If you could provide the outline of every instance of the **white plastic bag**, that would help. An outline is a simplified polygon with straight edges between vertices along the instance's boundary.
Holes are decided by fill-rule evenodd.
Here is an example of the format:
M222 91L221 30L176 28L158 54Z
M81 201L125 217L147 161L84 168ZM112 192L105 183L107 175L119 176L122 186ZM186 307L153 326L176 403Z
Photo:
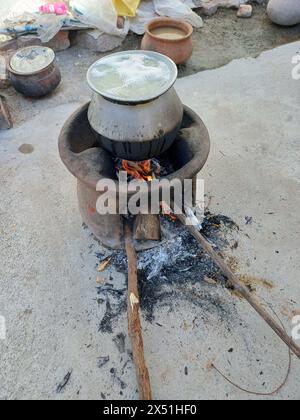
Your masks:
M118 17L111 0L70 0L69 5L75 16L83 23L100 30L102 32L113 35L124 37L127 35L129 29L129 25L126 20L124 28L120 29L117 26L117 19Z
M156 17L163 16L186 20L190 23L195 27L199 28L203 26L202 18L190 9L196 7L194 0L143 0L138 8L136 18L129 18L130 26L130 30L137 34L142 35L145 31L145 25L150 21Z
M39 15L36 20L36 25L38 26L37 33L41 41L45 43L48 42L55 37L56 34L60 31L63 26L66 15L44 14L46 15Z
M194 26L194 27L199 28L203 26L203 22L201 17L192 11L191 7L184 3L180 0L153 0L154 5L156 13L161 16L165 16L177 19L181 19L185 20Z
M145 30L145 25L150 21L156 17L158 17L158 16L155 11L153 0L143 0L140 5L140 6L137 11L136 17L135 18L131 18L129 19L130 25L130 30L135 33L139 35L140 35L144 34Z

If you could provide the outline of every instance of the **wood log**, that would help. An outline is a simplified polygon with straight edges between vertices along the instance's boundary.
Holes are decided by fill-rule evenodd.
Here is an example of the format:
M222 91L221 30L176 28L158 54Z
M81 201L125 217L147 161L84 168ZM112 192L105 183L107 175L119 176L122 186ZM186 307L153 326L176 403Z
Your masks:
M161 241L161 233L160 216L158 215L146 214L148 215L140 214L136 216L134 226L134 239L142 241L146 240Z
M125 242L126 251L128 259L128 323L129 335L131 339L133 358L135 366L139 391L140 400L152 400L152 394L149 373L145 362L142 329L139 314L140 305L139 304L138 281L137 272L137 259L135 249L133 243L133 239L131 229L128 223L125 222L124 226Z
M292 339L275 319L271 317L269 313L264 309L258 300L237 277L227 265L222 257L216 252L205 238L194 226L188 225L186 224L187 219L184 214L176 215L183 225L185 225L204 250L220 268L224 276L228 279L230 286L244 298L264 320L278 336L300 360L300 349Z

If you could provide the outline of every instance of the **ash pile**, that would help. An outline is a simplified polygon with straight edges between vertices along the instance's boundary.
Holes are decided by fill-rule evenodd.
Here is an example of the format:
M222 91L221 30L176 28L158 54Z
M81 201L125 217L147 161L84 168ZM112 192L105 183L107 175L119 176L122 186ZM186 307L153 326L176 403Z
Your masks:
M162 231L173 232L171 236L154 248L138 252L138 270L140 301L142 313L148 322L155 322L155 310L167 306L169 311L174 311L178 302L184 300L207 311L216 313L221 320L230 316L226 305L217 290L211 288L219 282L225 286L226 282L219 269L209 256L205 253L197 242L189 232L180 222L165 216L161 218ZM125 275L123 284L116 284L111 276L111 281L97 288L98 296L98 303L106 307L105 313L99 327L100 332L112 333L120 315L126 312L127 286L126 282L128 265L125 250L112 252L110 263L116 271ZM237 240L239 229L236 223L226 216L206 212L202 227L202 232L209 241L216 251L223 253L238 248ZM100 264L108 254L97 254Z

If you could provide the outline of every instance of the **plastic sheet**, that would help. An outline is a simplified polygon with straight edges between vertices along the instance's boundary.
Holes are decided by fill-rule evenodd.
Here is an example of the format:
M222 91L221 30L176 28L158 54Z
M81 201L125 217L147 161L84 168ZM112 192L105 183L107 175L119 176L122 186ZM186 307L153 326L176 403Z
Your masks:
M203 23L201 17L194 13L192 8L199 6L199 0L69 0L69 6L74 15L81 23L85 24L90 28L98 29L100 33L125 38L129 29L138 34L143 35L145 24L156 17L161 16L166 16L185 20L191 23L196 28L202 27ZM43 4L48 3L48 0L7 0L7 6L4 10L0 5L0 30L2 26L2 33L8 34L19 35L30 32L37 32L42 42L47 42L52 39L61 28L68 17L69 16L42 15L38 14L39 7ZM124 27L118 29L118 14L124 13L118 9L121 5L128 8L127 14L136 12L136 16L131 18L125 18ZM8 23L3 24L4 19L9 19ZM115 9L114 5L118 5L117 10Z
M130 26L130 30L137 34L142 35L145 31L145 26L148 22L156 17L165 16L173 18L186 20L187 22L191 23L194 27L199 28L203 26L202 18L193 12L192 8L196 7L196 3L192 0L143 0L140 5L137 11L135 18L129 18Z
M47 3L47 1L45 0L26 0L8 1L8 5L6 2L8 0L4 0L6 5L5 9L0 10L0 20L3 21L7 19L8 20L13 21L17 19L21 16L27 13L33 13L38 12L40 6Z
M129 19L130 25L130 30L135 33L139 35L143 35L145 31L145 27L146 23L158 16L155 11L153 0L143 0L140 6L137 11L136 16L135 18L131 18Z
M54 38L55 35L59 32L63 25L67 15L58 16L54 14L50 14L44 15L39 13L39 7L47 3L47 0L21 0L10 4L11 8L6 9L5 15L4 12L0 18L0 27L7 28L7 34L19 35L36 32L41 40L43 42L47 42Z
M188 22L194 26L194 27L199 28L203 26L203 22L201 17L194 12L189 6L180 0L153 0L156 13L161 16L165 16L173 18L182 19Z
M129 29L129 25L125 20L125 24L124 28L118 28L117 23L118 16L116 11L113 6L112 0L70 0L69 5L71 9L74 14L80 21L105 33L117 36L124 37L127 35Z
M39 15L37 21L36 19L37 28L38 26L37 33L42 42L47 42L54 38L55 35L60 31L64 24L65 18L68 16L54 15L56 14L47 15Z

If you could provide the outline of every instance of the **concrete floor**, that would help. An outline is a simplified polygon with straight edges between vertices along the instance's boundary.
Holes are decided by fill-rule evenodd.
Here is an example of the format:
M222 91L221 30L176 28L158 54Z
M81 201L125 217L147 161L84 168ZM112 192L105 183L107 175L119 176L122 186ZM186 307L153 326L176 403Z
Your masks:
M0 315L6 316L7 340L0 342L0 399L137 399L134 369L127 350L131 349L127 338L124 354L112 340L120 332L127 334L126 313L120 318L113 334L100 334L97 329L103 316L103 307L98 305L96 292L97 260L95 253L101 248L82 227L77 207L75 181L60 162L57 149L57 140L63 121L89 96L83 79L74 79L62 84L58 92L43 102L23 100L25 118L12 130L0 133L0 230L1 234L0 251L1 274ZM202 174L205 179L207 196L211 197L210 210L230 216L240 226L239 247L232 253L239 263L238 273L269 280L275 287L267 288L257 280L257 294L273 306L290 333L292 316L300 311L299 266L300 149L299 144L300 123L299 119L300 81L294 81L291 76L293 55L300 51L300 41L265 53L256 59L240 59L221 68L196 74L178 81L177 89L183 101L200 114L210 130L212 149L208 164ZM267 392L277 387L283 379L288 365L288 353L285 347L245 302L241 301L220 286L209 286L209 292L222 300L231 316L220 321L217 313L205 311L205 306L196 308L178 299L175 312L165 307L157 309L155 323L144 322L144 336L147 360L155 399L248 399L257 398L234 388L209 367L211 361L239 385L258 391ZM292 370L286 385L274 398L299 400L300 363L294 356ZM58 393L57 387L71 371L70 381L62 392ZM24 154L18 150L23 143L34 147L33 154ZM107 355L111 358L105 367L98 368L98 358ZM124 277L113 272L114 282L125 285ZM246 225L245 216L254 218L252 224Z

